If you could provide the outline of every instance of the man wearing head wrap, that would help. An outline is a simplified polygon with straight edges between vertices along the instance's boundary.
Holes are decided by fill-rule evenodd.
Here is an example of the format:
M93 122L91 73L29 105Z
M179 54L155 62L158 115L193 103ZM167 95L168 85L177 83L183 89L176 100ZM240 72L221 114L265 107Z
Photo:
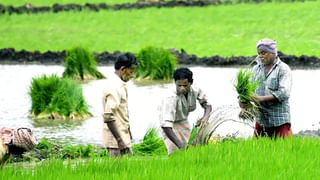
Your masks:
M277 55L276 41L269 39L263 39L259 40L256 46L258 55L256 59L257 65L253 68L254 72L253 80L260 80L261 83L255 92L256 96L255 102L258 102L259 112L256 123L255 128L255 136L281 137L292 136L291 124L290 117L290 109L289 100L291 89L292 83L292 79L291 70L289 66L280 60L280 59Z

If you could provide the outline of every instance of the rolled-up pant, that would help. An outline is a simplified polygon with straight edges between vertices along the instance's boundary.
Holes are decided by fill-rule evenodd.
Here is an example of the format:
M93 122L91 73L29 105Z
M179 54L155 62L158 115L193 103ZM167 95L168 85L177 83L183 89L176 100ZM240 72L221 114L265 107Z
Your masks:
M131 149L132 148L128 148L124 150L120 150L119 148L106 148L108 149L109 157L116 157L120 155L131 154L133 153Z
M288 137L292 137L292 133L291 124L287 123L284 124L279 126L274 127L270 127L266 128L262 126L258 123L256 122L254 133L255 138L256 137L260 136L264 136L272 138L276 138L279 137L283 138Z
M172 126L173 131L176 135L179 140L185 145L187 144L190 136L191 131L191 127L188 121L184 121L186 122L178 123L173 123L173 128ZM162 131L162 134L164 138L164 142L166 146L168 151L168 155L169 155L174 151L178 149L178 147L168 138L166 134Z

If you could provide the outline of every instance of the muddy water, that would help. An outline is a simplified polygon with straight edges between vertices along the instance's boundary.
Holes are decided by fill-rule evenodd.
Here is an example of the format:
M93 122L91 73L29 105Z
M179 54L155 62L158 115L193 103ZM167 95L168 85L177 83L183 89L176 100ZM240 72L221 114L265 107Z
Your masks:
M96 80L82 85L85 98L90 107L90 111L94 116L86 120L71 122L58 122L54 121L46 122L37 122L28 118L31 102L28 93L30 84L32 77L36 77L45 74L56 74L60 76L64 70L64 66L23 65L0 65L0 127L29 127L35 130L36 134L39 138L44 137L54 140L75 143L84 143L101 144L101 136L102 118L101 118L102 106L101 101L102 89L106 80ZM292 124L293 132L296 133L302 130L315 130L319 128L320 116L319 117L320 85L319 81L320 75L320 70L293 70L293 88L290 101L291 105ZM158 113L157 109L162 97L167 93L174 90L172 83L162 82L154 82L140 83L142 82L128 82L129 96L129 106L131 126L132 132L135 140L141 139L149 127L158 127ZM233 87L234 78L239 68L219 68L189 67L194 73L194 81L196 85L202 88L208 95L213 108L232 104L237 105L237 95ZM249 137L252 133L252 129L248 126L233 122L229 122L221 125L216 132L223 135L238 133L238 136ZM199 105L197 110L190 114L190 122L193 123L196 119L202 115L203 111ZM103 73L108 77L114 71L112 66L100 66L99 71Z

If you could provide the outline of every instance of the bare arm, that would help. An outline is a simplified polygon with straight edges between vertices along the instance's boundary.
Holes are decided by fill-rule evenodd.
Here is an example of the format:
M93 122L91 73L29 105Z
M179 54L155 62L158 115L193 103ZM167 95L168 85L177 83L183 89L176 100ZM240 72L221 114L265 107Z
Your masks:
M204 108L204 114L202 118L200 119L208 119L210 114L212 110L212 106L210 105L204 104L206 105L201 106Z
M128 130L130 137L131 141L133 139L130 127L129 126Z
M171 127L162 127L162 128L164 132L168 137L179 149L182 148L183 148L183 144L181 142L177 137L175 133L173 131Z
M268 101L272 102L276 102L279 100L276 98L271 94L272 95L260 96L256 96L255 99L258 103L264 102L268 102Z
M114 120L110 120L109 118L109 120L105 118L105 121L103 122L107 123L107 125L111 132L115 138L118 144L120 150L121 148L121 150L127 148L120 135L117 126L116 128L115 122Z
M205 103L200 105L204 108L204 114L202 118L197 122L196 126L200 126L201 124L202 123L208 121L210 114L212 110L212 106Z

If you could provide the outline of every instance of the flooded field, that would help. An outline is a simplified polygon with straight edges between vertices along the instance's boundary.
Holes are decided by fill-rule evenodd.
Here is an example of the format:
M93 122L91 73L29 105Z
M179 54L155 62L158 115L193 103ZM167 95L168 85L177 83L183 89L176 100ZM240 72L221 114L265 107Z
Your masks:
M43 74L58 74L60 77L65 67L54 65L49 66L39 65L0 65L0 127L28 127L33 129L39 138L44 137L65 142L86 144L88 143L101 145L102 111L102 89L106 80L96 80L82 85L85 98L90 107L90 111L94 117L81 121L71 121L61 122L57 121L45 122L32 121L28 116L31 105L31 101L28 93L30 84L33 77L37 77ZM318 103L320 99L320 85L319 80L320 74L320 70L306 70L293 70L293 87L290 101L291 105L292 125L293 132L297 133L302 130L317 130L320 126L319 106ZM128 83L129 95L129 100L130 122L134 140L138 140L142 138L148 128L159 126L158 117L158 107L161 100L166 94L174 90L173 83L152 81L154 82L137 82L131 81ZM194 80L195 84L203 89L209 97L210 102L214 108L227 105L237 105L237 95L233 86L234 78L239 68L220 68L198 67L189 67L194 73ZM252 135L252 128L235 122L229 122L221 125L216 132L223 135L229 134L238 133L238 136L247 137ZM198 109L189 116L190 123L194 123L198 117L202 116L203 111L198 104ZM108 76L114 72L113 66L98 66L99 71Z

